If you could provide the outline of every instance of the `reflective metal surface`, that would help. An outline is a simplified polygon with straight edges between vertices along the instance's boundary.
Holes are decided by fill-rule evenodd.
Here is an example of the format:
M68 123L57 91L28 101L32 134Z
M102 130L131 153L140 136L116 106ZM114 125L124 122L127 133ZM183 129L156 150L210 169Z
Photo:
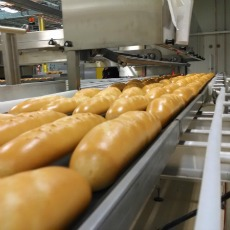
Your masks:
M63 21L64 27L65 41L72 41L72 47L65 48L68 50L75 50L99 48L113 48L122 46L141 45L145 45L158 43L162 43L163 30L162 19L162 0L141 0L143 1L135 0L125 0L127 1L119 0L114 1L112 0L101 0L100 2L92 0L83 1L79 0L71 1L73 0L63 0L62 3Z
M17 37L18 49L21 50L28 49L53 48L56 46L63 46L64 44L64 36L63 31L62 29L58 29L56 30L38 31L34 32L30 32L26 34L22 35L17 35ZM56 45L50 45L48 44L51 39L52 39L58 44Z
M43 82L30 83L14 85L0 86L0 102L13 100L22 98L26 98L38 96L60 92L66 91L66 81L64 80L59 80L61 81Z
M19 84L20 82L20 76L19 63L17 46L16 35L11 33L2 33L2 43L4 44L2 52L3 57L4 69L6 84L10 85Z

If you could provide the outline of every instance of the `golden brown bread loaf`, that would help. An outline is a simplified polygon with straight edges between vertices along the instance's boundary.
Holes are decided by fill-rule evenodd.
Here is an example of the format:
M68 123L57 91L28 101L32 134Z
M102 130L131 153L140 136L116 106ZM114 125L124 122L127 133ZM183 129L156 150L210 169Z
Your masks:
M171 100L164 97L160 97L153 100L149 103L147 108L146 111L151 114L156 116L161 122L162 127L166 126L167 122L168 123L175 113L176 108L175 108L173 103Z
M106 120L98 115L85 113L83 114L76 114L71 116L67 116L57 120L51 123L43 125L38 128L34 129L22 134L8 142L0 147L0 177L11 175L19 172L28 170L33 169L44 166L60 158L74 150L77 145L84 135L91 129L95 126Z
M171 94L173 93L169 94L164 94L160 96L163 98L169 98L167 99L172 100L173 104L174 104L175 114L179 112L179 111L185 107L185 103L183 99L179 96L175 94Z
M137 95L139 96L134 96L126 98L120 98L118 99L111 105L106 114L106 119L113 119L117 117L126 112L131 111L142 111L146 110L147 106L149 102L149 99L145 96Z
M165 89L167 93L171 93L178 88L180 87L176 84L172 83L168 85L166 85L162 88Z
M119 89L121 92L123 90L126 85L127 84L120 82L116 82L118 83L114 83L109 86L110 87L115 87Z
M115 119L107 121L95 127L89 132L86 135L78 145L71 158L70 164L70 168L74 169L84 176L89 182L94 192L105 188L112 184L121 171L126 167L128 163L138 155L143 147L150 143L161 130L161 125L159 120L155 116L143 111L131 111L121 115Z
M117 98L116 96L111 96L105 95L107 96L96 96L92 98L91 99L81 103L79 106L77 106L73 113L73 114L80 113L91 113L100 115L104 115L112 104Z
M73 97L80 97L84 96L88 97L92 97L99 93L101 90L97 88L84 88L86 89L82 89L76 92Z
M12 114L0 114L0 120L7 119L14 117L14 115Z
M182 86L184 87L181 87L173 91L173 94L175 94L179 96L183 99L186 104L190 101L191 101L191 100L195 95L192 89L188 88L190 87Z
M25 113L13 116L8 118L7 121L5 118L4 120L0 119L0 146L21 134L27 131L35 128L47 123L49 123L66 116L65 114L57 112L51 111L39 111L37 112L33 112Z
M136 87L143 88L144 86L144 84L140 81L135 81L137 82L133 81L131 82L126 83L126 85L123 90L124 91L132 87Z
M164 79L158 82L161 84L166 85L172 84L170 83L172 82L168 79Z
M120 96L121 92L118 88L114 87L109 87L107 88L106 88L102 90L96 95L95 96L95 97L108 96L113 96L117 98Z
M132 87L130 88L129 88L122 92L120 96L119 97L119 98L123 98L123 97L127 98L132 96L143 95L144 95L144 91L140 88L138 87Z
M148 93L152 88L161 87L165 86L164 85L159 83L153 83L148 85L147 85L143 87L143 89L144 93Z
M70 222L81 214L90 203L92 194L91 189L87 181L80 175L76 172L67 168L61 167L46 167L41 169L21 173L1 179L0 182L0 201L1 205L0 226L0 230L41 230L62 229L66 229Z
M162 87L155 87L151 89L146 93L146 97L150 100L152 100L161 96L162 95L167 93L167 91Z
M25 112L31 112L40 110L41 108L52 101L62 98L64 97L58 96L53 96L49 95L47 96L32 98L28 99L16 105L12 108L10 109L9 113L12 114L17 114Z
M67 114L72 114L72 113L77 106L81 104L81 103L90 99L90 97L82 96L80 97L66 98L62 98L51 102L42 107L41 110L50 110L59 112Z

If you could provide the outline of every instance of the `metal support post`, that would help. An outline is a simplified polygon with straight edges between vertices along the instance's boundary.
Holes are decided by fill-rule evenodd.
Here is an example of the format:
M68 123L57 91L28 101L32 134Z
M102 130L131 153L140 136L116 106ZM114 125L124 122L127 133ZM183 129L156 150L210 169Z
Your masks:
M17 46L16 35L12 33L2 33L2 37L3 49L2 48L3 56L4 70L5 74L6 84L9 85L19 84L20 82L20 73L18 55L18 50Z
M39 15L38 18L39 31L44 31L45 29L45 23L43 15ZM48 72L48 68L46 63L42 63L42 71L43 73L47 73Z
M80 89L80 51L68 51L67 54L67 59L68 67L67 65L68 76L69 90Z

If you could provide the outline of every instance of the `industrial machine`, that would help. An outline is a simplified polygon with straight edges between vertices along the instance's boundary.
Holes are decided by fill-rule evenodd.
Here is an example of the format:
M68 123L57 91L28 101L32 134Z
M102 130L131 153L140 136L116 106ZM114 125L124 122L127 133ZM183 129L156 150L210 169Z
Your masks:
M183 180L199 180L203 177L198 216L196 225L198 229L210 229L208 224L215 229L219 229L220 219L220 180L229 181L229 158L228 154L229 144L228 122L223 121L223 127L219 118L229 119L228 110L228 80L224 74L215 77L203 90L161 133L155 141L148 146L137 159L133 161L116 182L109 189L94 194L92 204L83 215L75 222L71 224L70 229L80 229L84 230L93 229L137 229L143 224L139 219L145 211L146 204L151 197L161 178L175 178ZM64 0L63 5L63 13L64 31L56 31L55 33L64 32L64 37L52 36L47 32L38 33L30 36L48 35L43 41L47 49L52 48L51 53L63 46L66 52L66 57L60 56L61 61L66 58L68 65L68 82L69 92L55 93L69 97L73 95L78 88L97 87L103 88L115 82L126 82L127 78L95 80L80 80L81 62L95 58L99 60L106 58L119 65L126 66L175 66L184 67L188 66L188 62L183 62L178 56L185 59L202 60L199 56L190 53L180 45L172 46L175 34L165 33L163 19L162 0L126 1L119 0L115 1L102 0L99 4L92 0L88 1L78 1ZM177 60L162 60L161 54L152 47L153 44L177 52ZM21 93L20 99L0 102L0 112L5 113L14 105L25 98L25 94ZM208 221L205 212L205 205L215 202L215 208L210 207L211 216ZM134 51L127 51L121 47L136 46L137 45L145 47ZM56 165L66 165L70 158L66 158L52 164ZM221 135L225 135L224 143L221 143ZM211 196L206 196L204 191L209 191ZM43 91L40 95L52 93ZM45 85L41 84L39 90ZM62 85L66 86L65 80ZM30 46L29 42L24 44ZM223 150L219 155L221 147ZM206 182L212 180L211 184ZM222 111L224 105L226 109ZM210 111L205 109L210 107ZM220 159L222 164L220 169ZM157 225L153 227L163 227ZM210 162L214 164L209 166Z

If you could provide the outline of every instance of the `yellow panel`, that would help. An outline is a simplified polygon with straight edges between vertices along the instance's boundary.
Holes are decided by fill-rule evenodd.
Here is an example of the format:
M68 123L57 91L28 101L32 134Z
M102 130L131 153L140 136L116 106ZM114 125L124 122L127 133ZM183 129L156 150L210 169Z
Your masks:
M103 77L102 73L104 68L102 67L97 67L96 70L96 78L98 79L102 79Z
M47 73L48 72L48 68L47 64L42 64L42 69L44 73Z

